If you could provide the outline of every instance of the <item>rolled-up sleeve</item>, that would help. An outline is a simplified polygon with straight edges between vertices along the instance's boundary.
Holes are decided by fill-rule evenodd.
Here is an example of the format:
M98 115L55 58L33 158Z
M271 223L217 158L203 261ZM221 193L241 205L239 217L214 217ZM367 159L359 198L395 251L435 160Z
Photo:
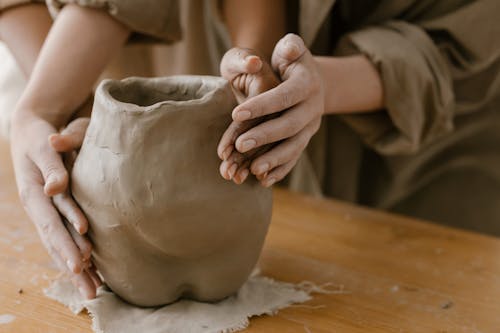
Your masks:
M45 1L43 0L0 0L0 13L8 8L17 6L32 3L42 3Z
M453 129L454 103L453 84L449 67L435 43L423 29L416 25L401 21L389 21L382 24L371 26L349 33L342 38L336 52L340 55L344 54L361 53L368 57L380 73L384 92L385 110L372 113L341 116L362 138L366 143L381 154L408 154L416 152L420 147Z
M115 19L131 29L133 33L132 38L135 39L157 40L165 42L173 42L179 40L181 36L179 5L178 0L46 0L47 4L52 15L55 17L65 4L76 4L82 6L107 10Z

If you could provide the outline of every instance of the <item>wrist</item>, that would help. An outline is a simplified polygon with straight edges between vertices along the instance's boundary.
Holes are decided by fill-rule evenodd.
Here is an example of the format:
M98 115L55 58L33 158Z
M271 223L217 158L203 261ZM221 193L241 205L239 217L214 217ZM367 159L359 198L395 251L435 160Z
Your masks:
M340 105L339 100L343 96L339 96L337 87L332 88L333 86L337 86L338 84L333 85L332 78L335 78L335 82L341 82L342 79L339 76L338 69L337 71L339 65L337 59L333 57L314 56L314 58L324 91L323 98L324 96L324 109L323 114L339 113Z
M314 65L315 65L318 75L319 85L323 100L323 105L322 116L327 114L327 106L326 102L327 96L327 90L326 79L323 71L324 71L323 65L320 59L318 62L319 57L313 56Z
M324 83L325 91L325 113L328 114L369 112L378 110L383 107L383 89L380 75L372 63L363 55L357 55L346 57L315 57L315 60L318 65L319 71Z
M71 117L72 112L65 110L63 106L57 103L52 103L49 107L48 103L43 103L43 101L38 101L34 99L26 98L22 97L19 101L13 114L12 119L12 123L13 127L21 125L25 122L35 118L42 119L58 129L65 125Z

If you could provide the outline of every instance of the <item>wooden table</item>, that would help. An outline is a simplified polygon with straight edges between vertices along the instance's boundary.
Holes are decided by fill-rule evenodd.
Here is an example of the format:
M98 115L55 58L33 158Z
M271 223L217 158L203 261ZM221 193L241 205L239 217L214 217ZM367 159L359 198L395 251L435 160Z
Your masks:
M296 306L281 311L274 317L264 316L252 319L248 332L436 332L500 332L500 239L438 226L331 200L319 200L276 189L273 220L260 263L263 273L276 279L293 282L307 280L319 284L332 283L334 288L344 292L326 295L318 294L304 306ZM7 324L0 324L0 332L90 332L90 318L84 314L75 316L61 304L44 297L42 290L57 273L39 240L35 230L25 214L18 200L6 142L0 143L0 318L13 320Z

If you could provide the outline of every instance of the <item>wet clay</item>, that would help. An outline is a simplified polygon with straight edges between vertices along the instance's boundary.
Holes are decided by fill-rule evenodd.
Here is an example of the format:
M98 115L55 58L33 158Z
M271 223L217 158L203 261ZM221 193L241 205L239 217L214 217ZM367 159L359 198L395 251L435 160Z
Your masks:
M259 256L270 221L272 202L271 191L262 187L253 179L240 186L223 179L218 172L220 161L216 152L217 143L231 120L230 113L237 103L226 80L220 78L204 76L177 76L153 79L129 78L121 81L105 80L97 88L91 121L82 147L72 172L72 190L75 198L89 219L90 226L89 235L94 246L93 259L106 284L118 295L130 303L141 306L156 306L170 303L182 297L203 301L216 301L235 293L249 276Z

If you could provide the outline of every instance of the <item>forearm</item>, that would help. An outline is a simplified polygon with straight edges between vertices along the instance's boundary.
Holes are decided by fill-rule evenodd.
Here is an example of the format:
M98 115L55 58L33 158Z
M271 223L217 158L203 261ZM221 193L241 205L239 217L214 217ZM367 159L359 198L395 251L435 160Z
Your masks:
M0 15L0 38L7 46L13 55L21 69L27 78L30 76L41 48L43 44L52 23L52 20L48 12L47 7L43 4L28 4L10 8L4 11Z
M283 0L257 0L253 1L245 0L224 0L222 9L224 17L226 23L232 40L233 46L252 49L262 54L268 62L270 61L273 49L277 42L286 33L285 10L285 5Z
M18 105L15 118L22 118L23 109L34 112L57 127L64 125L75 111L84 103L90 94L95 82L116 51L124 44L129 33L128 29L114 19L104 11L71 5L67 5L61 12L52 27L41 51L27 87Z
M325 114L342 113L354 113L375 111L383 108L383 88L379 74L371 62L364 55L357 55L346 57L314 57L320 72L323 78L325 95Z

